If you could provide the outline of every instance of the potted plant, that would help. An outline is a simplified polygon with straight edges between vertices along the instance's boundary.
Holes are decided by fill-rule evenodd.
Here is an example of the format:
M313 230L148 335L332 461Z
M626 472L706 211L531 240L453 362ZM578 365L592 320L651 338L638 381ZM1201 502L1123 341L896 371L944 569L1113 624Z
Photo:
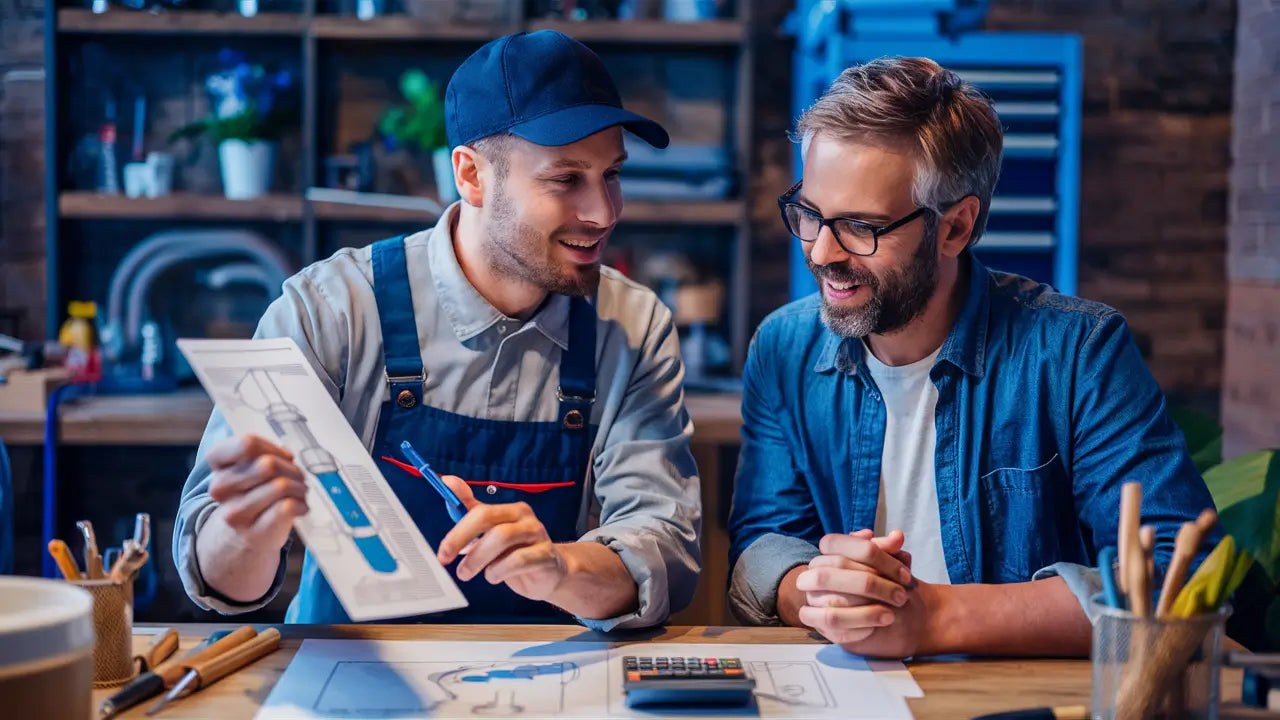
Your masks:
M423 154L429 163L440 200L447 203L458 199L445 127L444 108L440 90L422 70L410 69L402 74L399 81L400 91L408 104L387 109L377 123L377 132L388 152L400 149Z
M193 138L207 134L217 147L224 193L229 199L250 199L268 192L274 171L279 140L286 130L297 124L296 79L287 71L270 72L260 64L248 62L242 53L225 48L218 55L219 69L207 77L205 85L211 96L213 109L211 116L180 128L169 137L170 142L183 138Z
M1280 449L1272 448L1257 451L1223 462L1222 453L1223 428L1212 418L1185 407L1173 410L1174 419L1182 430L1197 468L1202 474L1214 501L1223 531L1234 538L1239 562L1252 563L1234 599L1235 617L1241 629L1239 638L1256 651L1280 651Z

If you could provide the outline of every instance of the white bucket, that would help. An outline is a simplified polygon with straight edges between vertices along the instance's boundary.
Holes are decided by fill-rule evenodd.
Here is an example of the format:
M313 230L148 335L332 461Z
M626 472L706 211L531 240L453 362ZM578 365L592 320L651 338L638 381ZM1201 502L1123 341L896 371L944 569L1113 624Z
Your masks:
M273 174L276 148L276 142L256 141L248 142L237 139L230 139L219 143L219 160L225 196L230 199L242 200L255 198L264 194L269 190Z
M88 592L67 582L30 577L0 576L0 703L4 716L35 720L92 717L92 653L94 641L93 598Z

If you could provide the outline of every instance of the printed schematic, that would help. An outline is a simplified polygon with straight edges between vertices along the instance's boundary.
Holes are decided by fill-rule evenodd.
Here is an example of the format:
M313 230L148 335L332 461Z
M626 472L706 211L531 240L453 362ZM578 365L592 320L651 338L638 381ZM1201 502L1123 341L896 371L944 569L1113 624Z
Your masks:
M234 435L257 435L289 450L307 478L309 512L295 520L294 527L353 622L386 619L433 613L465 606L467 602L387 482L330 393L291 338L256 340L179 340L178 345L216 405L214 423L221 417Z

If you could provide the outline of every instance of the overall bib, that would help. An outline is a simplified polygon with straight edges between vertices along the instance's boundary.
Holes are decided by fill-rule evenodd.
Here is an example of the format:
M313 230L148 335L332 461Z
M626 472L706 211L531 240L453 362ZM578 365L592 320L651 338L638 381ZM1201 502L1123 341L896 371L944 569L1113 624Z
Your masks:
M433 550L454 525L439 494L407 464L398 446L407 439L437 473L466 479L478 501L494 504L523 501L530 505L554 543L578 540L577 522L582 505L590 451L596 431L589 421L595 386L595 310L586 299L571 299L568 349L561 358L558 419L553 422L501 421L467 417L432 407L423 400L424 377L402 237L379 241L372 246L374 288L383 339L385 366L391 394L380 410L372 455L381 472ZM396 620L402 622L465 623L542 623L573 622L569 615L548 603L525 599L503 584L489 585L482 572L470 581L457 583L470 604L457 610ZM306 553L298 592L286 613L286 622L335 624L351 621L310 553Z

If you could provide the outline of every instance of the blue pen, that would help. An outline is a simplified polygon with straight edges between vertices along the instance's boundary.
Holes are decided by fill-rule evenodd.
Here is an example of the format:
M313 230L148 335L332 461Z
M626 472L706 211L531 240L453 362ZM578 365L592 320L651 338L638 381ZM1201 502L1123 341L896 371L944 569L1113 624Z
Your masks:
M1117 552L1114 546L1103 547L1099 554L1099 561L1098 568L1100 573L1104 594L1105 601L1109 607L1117 609L1124 609L1117 587L1113 567Z
M454 522L460 521L467 512L465 507L459 499L444 482L440 477L417 452L408 441L403 441L400 446L403 453L410 462L430 483L443 498L447 512Z

